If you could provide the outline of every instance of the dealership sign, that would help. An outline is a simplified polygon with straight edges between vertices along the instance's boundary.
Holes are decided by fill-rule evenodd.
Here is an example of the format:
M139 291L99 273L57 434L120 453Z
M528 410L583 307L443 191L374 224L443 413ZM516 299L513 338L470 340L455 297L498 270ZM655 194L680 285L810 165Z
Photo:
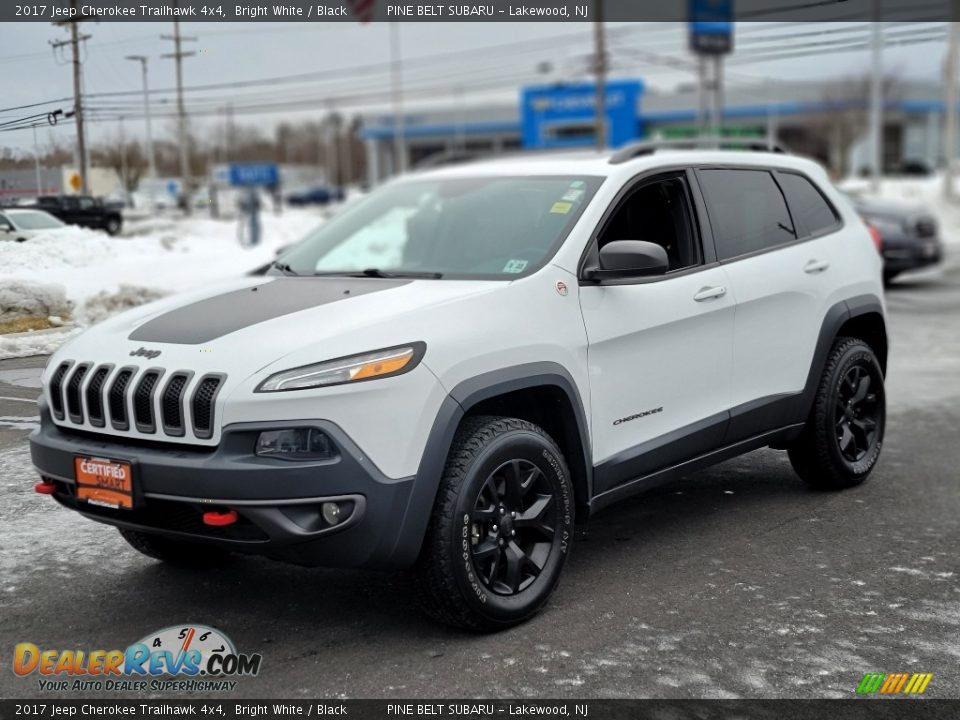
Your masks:
M521 92L521 107L523 146L529 148L547 148L589 146L595 143L596 86L593 82L524 88ZM611 147L617 147L638 137L638 103L644 87L640 81L612 81L605 84L605 108L608 142Z
M689 0L689 42L691 50L700 54L725 54L732 51L733 43L733 0Z

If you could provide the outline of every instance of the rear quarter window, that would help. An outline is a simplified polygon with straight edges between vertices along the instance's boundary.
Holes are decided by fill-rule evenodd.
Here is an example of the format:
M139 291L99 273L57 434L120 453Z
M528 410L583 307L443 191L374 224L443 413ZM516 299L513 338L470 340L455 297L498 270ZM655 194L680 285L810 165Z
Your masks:
M797 240L797 233L783 194L770 172L764 169L707 169L697 171L704 195L720 261L730 259Z
M840 227L839 216L818 188L805 176L792 172L780 171L776 177L785 194L793 217L797 224L802 237L825 234Z

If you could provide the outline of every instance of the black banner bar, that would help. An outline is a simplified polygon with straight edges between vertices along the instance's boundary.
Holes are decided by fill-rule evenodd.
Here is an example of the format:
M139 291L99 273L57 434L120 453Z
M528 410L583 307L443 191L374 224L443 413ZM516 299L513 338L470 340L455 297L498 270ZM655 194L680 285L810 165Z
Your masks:
M174 20L189 22L368 22L372 21L411 22L589 22L595 20L597 0L482 0L478 2L424 2L420 0L378 0L358 3L351 0L228 0L76 0L39 0L33 3L4 0L0 5L0 21L33 22L58 22L81 19L103 22L168 22ZM881 0L878 7L874 0L735 0L734 22L807 21L947 21L951 19L951 0ZM688 21L687 2L643 0L603 0L604 22ZM358 7L362 18L353 12Z
M583 719L598 720L692 719L703 720L734 718L746 720L954 720L960 716L960 699L920 699L864 698L845 700L459 700L199 700L0 700L0 720L21 720L37 718L124 718L136 719L193 717L211 720L252 720L286 718L373 720L523 720L534 718L549 720Z

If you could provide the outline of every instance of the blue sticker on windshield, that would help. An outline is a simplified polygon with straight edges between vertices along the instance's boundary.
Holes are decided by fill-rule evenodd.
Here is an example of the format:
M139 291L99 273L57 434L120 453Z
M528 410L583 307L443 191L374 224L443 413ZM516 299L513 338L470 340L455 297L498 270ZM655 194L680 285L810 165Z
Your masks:
M503 273L521 273L528 266L528 261L519 259L509 259L503 269Z

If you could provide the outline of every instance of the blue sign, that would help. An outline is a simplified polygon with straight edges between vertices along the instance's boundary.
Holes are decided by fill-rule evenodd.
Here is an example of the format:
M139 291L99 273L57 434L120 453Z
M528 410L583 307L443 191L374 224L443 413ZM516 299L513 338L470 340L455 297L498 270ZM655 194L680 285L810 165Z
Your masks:
M276 186L279 182L279 171L277 165L273 163L249 163L247 164L230 164L228 176L230 185L247 187L252 186Z
M166 187L168 193L172 196L176 196L179 191L179 184L173 180L169 180Z
M690 46L693 51L704 54L722 54L729 53L732 49L733 25L733 0L689 0L688 10L689 14L689 32Z
M528 87L521 90L521 116L523 147L535 149L588 146L595 143L596 84L592 83L578 83L565 85ZM610 81L605 86L605 107L607 140L610 147L618 147L638 137L640 133L638 125L639 100L644 88L640 81Z

